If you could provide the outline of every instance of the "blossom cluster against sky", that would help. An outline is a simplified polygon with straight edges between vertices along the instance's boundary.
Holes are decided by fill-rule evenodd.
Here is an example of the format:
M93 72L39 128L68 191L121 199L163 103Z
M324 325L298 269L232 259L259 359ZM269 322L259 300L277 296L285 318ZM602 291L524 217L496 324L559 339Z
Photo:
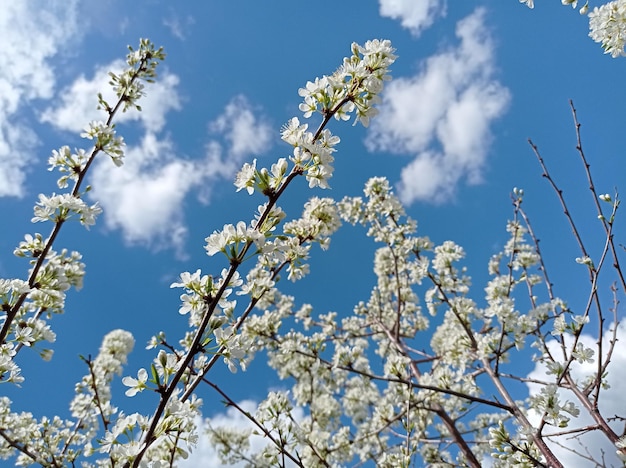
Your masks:
M176 293L166 288L183 270L218 270L222 267L202 254L203 238L225 223L249 218L259 202L234 193L233 177L243 163L257 157L265 166L289 151L279 140L279 127L298 112L298 89L317 76L331 73L350 50L350 44L373 38L391 38L399 56L383 97L379 115L367 129L334 124L333 131L341 137L331 192L311 192L304 186L290 194L286 208L297 214L304 200L311 195L340 197L359 194L366 179L376 175L388 176L422 232L437 242L452 238L468 250L468 268L481 295L488 258L506 242L505 222L511 215L509 193L514 186L524 187L533 221L542 232L543 248L555 265L558 293L574 301L583 299L575 285L582 277L573 260L577 253L553 196L543 180L526 140L532 137L575 206L585 235L595 232L584 178L574 149L575 137L568 100L573 99L579 113L586 148L603 193L624 186L626 138L623 115L626 91L620 84L626 62L603 55L601 48L587 37L587 20L555 0L539 2L532 11L515 0L462 2L395 0L333 2L324 0L314 5L283 1L270 6L240 1L172 5L161 1L139 2L74 0L41 2L31 0L6 4L0 22L3 46L0 52L0 208L4 217L0 237L0 277L24 276L28 266L10 254L25 233L48 228L29 224L37 193L57 190L45 166L51 150L66 144L80 148L86 143L77 136L89 121L99 119L96 93L107 95L108 72L121 69L125 47L147 36L169 54L156 82L148 88L142 112L121 114L117 127L128 143L125 166L118 168L105 158L98 160L89 179L91 201L99 201L105 212L90 232L68 225L58 244L82 252L88 269L84 289L68 298L67 313L52 324L59 336L53 361L43 366L35 357L23 366L27 379L22 389L10 395L17 405L43 415L53 403L31 408L41 395L42 382L55 382L61 412L84 370L77 356L95 354L102 336L113 327L133 331L138 343L127 373L133 375L150 355L141 349L149 337L161 329L183 330ZM322 312L330 309L349 314L356 302L365 298L371 286L372 247L361 233L349 229L339 233L327 255L312 260L312 275L295 292ZM280 386L257 360L246 375L223 374L223 379L236 379L235 397L257 402L270 386ZM222 411L218 403L205 397L206 415ZM259 384L242 389L250 378Z

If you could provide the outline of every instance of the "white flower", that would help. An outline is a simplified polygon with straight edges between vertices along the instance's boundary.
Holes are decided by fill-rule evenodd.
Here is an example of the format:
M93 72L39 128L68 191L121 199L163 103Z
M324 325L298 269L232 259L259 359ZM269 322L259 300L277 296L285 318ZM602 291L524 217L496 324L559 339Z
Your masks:
M17 342L22 344L26 346L30 346L33 342L37 341L33 335L33 329L27 326L25 327L20 327L16 330L15 334L15 338Z
M572 355L579 363L590 362L588 363L593 363L594 361L593 357L595 353L593 349L589 348L586 348L580 341L577 345L575 350L573 350Z
M143 389L148 388L146 384L148 376L147 371L142 367L138 372L137 379L127 376L122 379L122 382L125 386L130 387L125 393L127 396L131 397L135 395L139 392L143 391Z
M245 365L242 361L246 353L246 349L250 346L246 346L242 339L242 335L237 334L232 326L227 326L223 328L218 328L214 330L215 340L216 344L221 348L221 354L230 371L233 373L237 372L236 362L239 361L243 368Z
M281 132L281 136L282 140L289 144L293 146L301 146L306 140L304 136L308 127L308 124L300 125L299 119L297 117L293 117L282 127Z
M578 257L575 259L576 263L586 265L589 267L593 267L593 262L591 258L587 256L583 256L585 257Z
M234 184L237 188L237 192L245 188L250 195L254 193L254 191L256 180L256 164L257 160L255 158L252 163L253 164L245 163L242 168L237 175Z
M206 243L205 250L207 251L207 255L212 256L219 252L224 252L227 245L228 245L229 241L228 235L223 231L215 231L209 236L205 239ZM226 227L224 225L224 230Z
M171 283L170 288L184 287L185 288L192 291L199 291L201 288L201 284L205 281L206 275L201 278L201 270L199 269L192 274L188 272L184 272L180 274L180 282Z

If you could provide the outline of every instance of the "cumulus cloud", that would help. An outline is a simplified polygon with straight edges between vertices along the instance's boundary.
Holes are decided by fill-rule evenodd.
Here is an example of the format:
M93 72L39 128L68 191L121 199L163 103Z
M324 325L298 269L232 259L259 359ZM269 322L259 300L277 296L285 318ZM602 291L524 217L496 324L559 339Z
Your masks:
M251 155L259 155L268 149L271 143L272 129L264 117L248 101L243 95L238 95L229 102L220 116L208 125L208 129L212 137L205 147L205 170L209 178L216 179L221 178L232 179L245 161L249 160ZM208 202L210 195L207 184L204 191L200 194L203 201Z
M547 442L564 466L587 466L588 461L572 452L574 450L586 456L590 456L597 460L604 460L604 466L624 466L616 454L616 449L600 431L595 430L584 433L576 439L570 434L556 438L556 442ZM626 392L626 380L623 375L622 369L626 368L626 325L620 324L617 331L618 340L609 365L607 381L611 388L601 391L599 401L600 413L609 418L616 416L624 418L624 396ZM577 399L572 392L559 389L560 402L570 401L576 403L580 410L580 416L571 418L567 429L571 429L594 426L594 422L585 409L579 404ZM594 356L596 360L593 364L588 362L582 364L575 362L572 368L572 374L575 380L584 381L587 376L594 375L597 371L597 362L598 356ZM537 364L535 368L529 375L530 379L545 381L554 381L554 376L547 375L544 365ZM597 339L589 335L582 335L580 341L586 348L597 349ZM619 435L623 429L623 421L618 420L610 423L615 432ZM556 341L552 341L549 347L550 351L556 356L560 355L560 347ZM531 382L528 386L530 395L536 395L540 393L540 386ZM612 334L607 331L603 338L603 349L606 354ZM530 422L536 425L541 417L535 412L531 412L529 416ZM558 432L557 428L551 432Z
M201 181L201 174L196 171L194 162L172 157L174 150L172 144L166 140L159 140L153 133L147 133L138 146L129 148L126 153L125 162L123 168L117 168L103 155L93 172L91 182L94 188L90 194L91 198L99 201L105 211L105 223L108 228L121 230L126 241L132 244L138 243L156 246L171 245L179 247L186 231L181 212L181 206L187 193Z
M431 26L436 18L445 14L445 7L442 0L423 0L419 1L411 0L379 0L379 12L381 16L399 20L403 27L410 30L411 34L416 37L420 35L422 31Z
M52 96L55 85L55 73L50 61L66 47L68 43L80 37L80 31L77 20L77 10L78 0L53 0L46 2L46 8L41 8L40 2L32 0L24 0L17 2L8 2L2 6L2 13L0 17L0 35L3 39L0 51L0 196L22 196L24 192L25 171L33 159L37 138L25 123L21 122L19 111L24 104L35 99L48 99Z
M196 193L202 201L208 202L212 181L223 180L232 181L242 162L267 149L270 142L270 130L268 125L257 118L251 106L244 97L238 96L229 102L224 111L209 127L212 132L205 155L192 159L177 156L175 146L167 139L160 139L154 132L147 132L139 144L127 149L124 166L117 168L103 155L94 167L91 181L93 188L89 196L100 203L104 210L105 225L111 230L120 230L127 243L146 245L157 249L173 247L181 256L187 231L183 207L184 200L189 194Z
M195 19L191 15L187 15L184 19L180 18L177 14L171 13L169 17L168 17L163 20L163 24L167 27L173 36L181 40L186 40L188 31L195 23Z
M14 196L21 197L24 193L24 185L26 178L26 171L33 158L33 152L38 142L36 135L24 124L10 120L8 115L0 110L0 197L5 196Z
M223 114L208 126L211 132L223 133L230 146L231 155L239 162L246 155L251 153L256 154L264 150L270 138L270 130L267 124L261 123L260 125L254 111L244 96L240 95L236 97L227 105Z
M106 117L103 111L97 109L97 96L100 91L105 99L110 105L116 104L117 98L109 83L110 79L109 72L118 74L127 66L124 60L116 60L108 64L98 67L91 78L80 76L60 93L60 104L55 107L49 107L41 115L42 121L47 122L57 128L77 132L83 129L91 120L102 120ZM165 124L165 118L167 113L172 110L178 110L182 107L177 88L179 81L179 77L166 71L160 73L159 78L145 88L146 95L139 102L142 108L142 113L132 108L123 113L119 112L116 117L117 122L139 121L148 132L159 132Z
M477 9L474 13L460 21L456 28L456 35L460 41L459 46L449 48L427 59L422 69L415 76L395 79L385 90L379 116L372 123L365 142L370 151L381 150L414 156L413 161L403 168L399 185L399 195L403 202L409 204L417 200L443 202L452 197L460 181L465 180L472 185L481 181L491 140L491 125L505 110L510 98L509 91L494 78L493 43L485 25L484 9Z

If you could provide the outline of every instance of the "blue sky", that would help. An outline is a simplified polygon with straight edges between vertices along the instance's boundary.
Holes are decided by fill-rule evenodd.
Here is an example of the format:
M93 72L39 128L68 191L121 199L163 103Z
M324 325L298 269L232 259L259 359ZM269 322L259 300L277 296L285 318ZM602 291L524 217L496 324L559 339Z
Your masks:
M422 232L438 243L451 238L465 248L478 299L487 279L487 261L506 241L505 222L512 216L509 194L515 185L526 190L525 205L538 232L559 294L573 303L587 298L577 285L587 275L573 260L579 256L557 202L542 175L526 139L533 138L560 183L586 236L592 241L598 232L576 148L569 99L573 99L580 116L585 147L601 194L624 186L626 170L624 121L626 60L609 58L588 36L587 18L555 1L538 1L533 11L514 0L462 2L425 1L423 12L409 0L286 2L188 2L172 7L169 2L112 0L97 2L74 1L26 2L4 7L0 28L5 43L0 51L0 208L3 220L0 235L0 277L25 277L28 265L10 254L26 232L49 233L50 226L29 224L36 195L57 190L54 176L46 171L49 152L61 146L83 147L79 134L88 121L98 118L95 93L106 90L106 71L118 69L127 44L136 45L140 37L148 37L168 53L155 85L148 88L142 114L125 114L117 126L128 144L126 164L119 169L103 157L91 173L92 196L105 211L90 232L71 224L64 227L57 246L81 251L88 269L83 290L69 293L66 312L52 321L58 337L52 362L43 364L31 353L22 353L21 362L27 380L20 389L3 388L16 407L40 415L66 411L75 383L86 372L77 355L95 355L103 335L116 327L132 331L137 341L126 375L134 375L152 356L142 349L149 337L163 329L172 337L186 329L186 319L178 315L178 292L168 287L182 271L220 272L222 259L205 257L204 238L227 222L249 219L260 200L235 191L232 181L239 166L255 157L266 166L290 151L279 139L279 127L293 116L300 116L297 90L315 77L331 73L350 52L350 44L374 38L390 38L399 56L382 100L381 115L369 128L334 123L331 128L341 139L330 192L310 191L302 180L288 195L283 208L294 217L307 197L359 195L368 177L388 176ZM314 251L311 275L291 288L301 302L310 302L319 313L334 310L346 315L358 301L367 298L374 280L372 265L374 248L362 231L347 226L333 239L329 252ZM237 400L258 401L277 382L258 359L247 374L218 371ZM135 405L150 413L151 397L127 401L120 387L118 405L128 411ZM223 412L214 395L205 394L205 415Z

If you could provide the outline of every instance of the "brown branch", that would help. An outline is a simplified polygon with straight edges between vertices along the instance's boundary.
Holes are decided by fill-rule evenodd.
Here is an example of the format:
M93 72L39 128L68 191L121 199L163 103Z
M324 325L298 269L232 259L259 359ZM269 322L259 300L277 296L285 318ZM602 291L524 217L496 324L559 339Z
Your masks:
M273 435L271 431L267 429L254 417L248 412L241 407L233 400L216 384L202 377L202 381L211 387L220 394L220 396L226 400L227 405L234 408L253 424L263 432L263 433L281 452L284 455L292 461L298 466L305 468L302 464L299 459L284 449L284 444L279 443ZM323 460L320 456L320 461L326 466L330 466Z
M206 306L206 310L201 323L196 332L188 352L167 387L162 393L160 401L151 420L150 426L144 435L142 441L143 446L133 461L131 466L134 468L138 467L143 457L150 446L156 439L155 432L169 399L173 394L178 384L192 363L196 354L202 350L201 342L205 333L210 319L213 314L229 283L253 243L249 240L236 259L231 260L231 266L221 288ZM302 168L295 166L283 182L279 190L268 195L269 200L254 229L259 229L280 197L295 178L303 173ZM324 128L336 112L346 103L351 100L347 97L326 113L312 140L317 141L321 135ZM187 398L191 395L187 392L183 395ZM195 380L194 385L198 384L199 380Z
M590 169L590 165L587 161L582 145L580 129L581 125L578 120L576 110L572 100L569 101L576 130L577 142L576 148L582 160L589 185L589 189L593 196L593 200L600 220L604 228L607 238L610 239L611 252L614 262L614 267L620 279L622 290L626 293L626 280L619 262L612 236L610 227L611 227L617 206L614 204L613 213L608 222L603 214L595 187Z
M30 288L36 288L36 278L46 259L66 219L60 219L56 221L51 233L35 263L28 278L28 284ZM5 342L11 326L24 302L30 293L26 292L21 294L15 303L7 313L4 323L0 332L0 344ZM102 149L95 144L84 167L80 172L72 190L71 194L74 198L79 196L80 188L86 176L88 170L98 154ZM138 66L134 71L128 86L129 87L140 78L140 75L146 70L148 61L153 58L143 57ZM109 126L122 104L128 100L127 94L122 94L113 109L107 109L108 117L105 124Z
M40 458L37 454L30 450L26 444L22 444L13 439L8 433L5 429L0 429L0 436L10 447L14 448L28 457L34 461L32 462L38 463L43 466L49 466L54 467L61 468L61 465L53 461L49 463L47 460Z

